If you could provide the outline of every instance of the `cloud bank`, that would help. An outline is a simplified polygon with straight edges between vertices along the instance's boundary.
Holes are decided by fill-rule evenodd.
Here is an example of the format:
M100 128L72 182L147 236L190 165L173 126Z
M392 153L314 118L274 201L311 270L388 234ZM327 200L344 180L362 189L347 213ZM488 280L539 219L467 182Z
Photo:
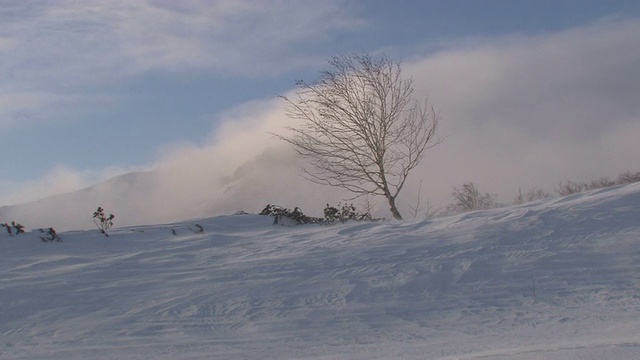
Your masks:
M5 127L22 125L26 122L52 122L50 109L54 107L59 112L70 106L80 107L94 95L97 88L102 89L135 76L155 71L169 72L205 70L230 76L253 77L266 77L297 67L306 66L318 60L310 59L307 51L295 51L311 41L327 41L329 34L358 27L360 22L348 14L349 6L340 0L329 0L314 4L296 1L221 0L207 1L134 0L123 2L107 2L60 0L55 2L41 1L18 2L0 7L0 97L0 133Z
M417 97L429 97L442 115L440 134L447 137L446 142L429 151L399 200L400 211L408 216L408 207L416 202L418 181L423 180L423 202L430 197L432 204L449 202L451 187L473 180L482 190L499 194L502 201L509 202L520 188L540 187L551 193L561 180L589 180L603 176L614 176L625 170L639 171L640 129L640 42L640 20L632 19L597 24L561 32L532 36L513 36L462 43L434 54L416 57L404 62L404 71L414 77ZM172 144L160 151L156 162L145 169L152 171L135 179L104 186L90 197L93 203L65 203L63 211L45 207L19 212L16 206L11 214L51 224L62 221L58 213L65 213L65 226L76 228L87 226L86 220L79 224L73 217L87 217L95 206L103 206L118 216L118 225L153 223L231 213L240 210L256 212L269 202L290 207L299 206L307 212L318 214L327 202L335 203L347 195L332 188L324 188L308 183L298 175L301 164L290 148L274 139L269 132L281 132L289 122L283 112L283 103L276 98L245 104L220 115L220 124L204 144ZM378 209L385 212L384 200L378 199Z
M505 201L521 187L542 187L550 191L562 180L589 180L603 176L615 176L623 170L640 170L640 164L635 155L640 148L640 142L632 140L640 135L640 106L637 101L640 85L640 20L606 22L562 32L529 37L515 36L491 40L440 53L412 63L409 67L424 94L429 94L443 113L442 129L449 137L446 144L435 150L425 164L442 174L431 176L437 194L465 181L474 181L484 189L502 195Z

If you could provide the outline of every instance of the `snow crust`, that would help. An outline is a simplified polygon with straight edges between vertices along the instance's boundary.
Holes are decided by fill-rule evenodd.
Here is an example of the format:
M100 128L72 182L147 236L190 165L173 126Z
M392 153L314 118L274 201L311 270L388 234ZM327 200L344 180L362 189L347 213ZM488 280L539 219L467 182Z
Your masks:
M96 230L59 233L64 242L42 243L37 230L13 237L0 233L0 359L443 359L640 359L640 183L512 207L418 221L341 224L336 226L272 226L273 218L255 215L226 216L174 224L113 229L108 239ZM196 222L206 231L198 234L189 229Z

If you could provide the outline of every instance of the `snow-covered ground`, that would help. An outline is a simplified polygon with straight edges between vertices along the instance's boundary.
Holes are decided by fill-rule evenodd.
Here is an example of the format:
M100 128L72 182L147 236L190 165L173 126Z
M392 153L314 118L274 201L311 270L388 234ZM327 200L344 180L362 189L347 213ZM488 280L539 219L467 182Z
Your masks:
M255 215L224 216L187 223L114 229L108 239L96 230L60 233L64 242L40 242L38 230L12 237L0 232L0 359L474 359L640 359L640 183L512 207L464 214L423 221L352 223L333 226L272 226L272 218ZM198 222L206 232L198 234L188 228Z

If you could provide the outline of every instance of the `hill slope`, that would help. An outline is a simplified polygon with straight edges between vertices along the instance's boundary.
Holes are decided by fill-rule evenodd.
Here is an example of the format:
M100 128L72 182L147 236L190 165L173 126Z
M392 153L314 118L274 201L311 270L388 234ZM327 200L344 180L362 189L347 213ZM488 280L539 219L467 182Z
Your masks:
M63 243L41 243L37 231L10 238L0 233L0 359L483 359L628 359L640 356L640 183L520 206L413 222L351 223L337 226L274 227L271 218L254 215L220 217L198 220L206 232L194 234L189 223L116 229L108 239L96 231L62 232Z

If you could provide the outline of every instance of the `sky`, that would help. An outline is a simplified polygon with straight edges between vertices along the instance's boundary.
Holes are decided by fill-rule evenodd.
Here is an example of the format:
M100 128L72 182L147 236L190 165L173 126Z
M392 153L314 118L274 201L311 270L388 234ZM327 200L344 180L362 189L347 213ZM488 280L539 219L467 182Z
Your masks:
M298 201L325 204L327 193L342 198L335 189L316 190L297 176L300 164L291 150L271 136L290 124L278 95L293 92L295 79L314 80L332 55L347 53L387 54L402 64L403 73L414 78L416 98L429 99L442 116L439 133L446 141L431 150L414 173L400 201L405 210L416 199L419 180L423 182L421 197L439 205L447 202L452 187L472 180L483 191L497 193L502 201L510 201L519 188L541 187L551 193L561 180L587 181L602 176L616 177L620 171L640 171L640 32L640 3L636 1L368 1L328 0L320 2L286 1L22 1L0 0L0 153L3 157L0 173L0 206L17 204L84 188L128 172L147 171L164 172L154 194L173 193L187 204L203 195L185 192L218 184L227 199L233 194L239 202L227 200L218 212L251 205L250 192L273 191L275 201L291 207ZM308 202L309 198L296 192L314 191L314 202ZM216 177L216 183L202 181L202 177Z

